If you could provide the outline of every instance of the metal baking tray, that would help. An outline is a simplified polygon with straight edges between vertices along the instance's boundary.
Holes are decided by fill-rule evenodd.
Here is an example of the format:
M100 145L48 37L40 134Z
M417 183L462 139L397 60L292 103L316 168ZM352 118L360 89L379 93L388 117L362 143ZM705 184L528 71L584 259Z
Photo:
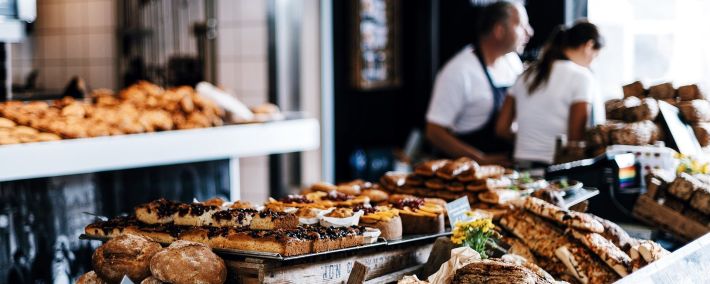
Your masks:
M253 257L257 258L283 261L287 261L325 255L345 252L380 246L389 246L431 239L435 239L439 237L451 235L450 231L440 233L425 235L406 235L401 239L388 241L381 238L375 243L329 251L317 253L313 253L291 256L283 256L277 253L253 251L219 248L213 248L212 250L219 255L225 256ZM86 240L93 240L106 241L110 239L109 237L92 236L84 234L80 234L79 239Z
M442 236L449 236L453 233L450 231L446 231L439 233L435 234L431 234L409 235L405 235L402 239L394 240L387 241L387 245L389 246L418 241L422 240L435 239Z

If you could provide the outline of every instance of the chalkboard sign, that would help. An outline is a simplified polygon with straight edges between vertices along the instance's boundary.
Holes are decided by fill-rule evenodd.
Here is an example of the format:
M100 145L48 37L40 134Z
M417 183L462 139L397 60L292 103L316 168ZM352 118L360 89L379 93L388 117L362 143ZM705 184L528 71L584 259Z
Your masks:
M661 116L661 120L666 136L665 141L668 147L672 148L683 154L691 156L699 154L701 152L701 148L691 126L681 118L677 107L663 101L658 101Z

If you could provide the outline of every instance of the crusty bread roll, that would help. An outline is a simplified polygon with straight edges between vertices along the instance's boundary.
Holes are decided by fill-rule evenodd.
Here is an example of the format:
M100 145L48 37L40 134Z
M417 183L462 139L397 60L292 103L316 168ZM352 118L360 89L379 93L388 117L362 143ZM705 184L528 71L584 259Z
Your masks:
M96 274L109 283L119 283L125 274L133 281L138 283L150 275L149 265L152 257L161 249L161 245L145 237L129 234L125 234L112 239L108 241L97 249L92 256L92 263L95 270Z
M80 276L76 283L77 284L106 284L107 282L103 280L92 270Z
M630 84L622 86L624 97L632 97L630 96L641 98L645 97L645 89L643 85L640 81L636 81Z
M187 241L180 240L175 242L168 247L155 254L150 263L150 271L156 279L165 282L176 284L189 284L193 283L220 284L226 282L227 270L224 261L219 257L207 246L203 244Z

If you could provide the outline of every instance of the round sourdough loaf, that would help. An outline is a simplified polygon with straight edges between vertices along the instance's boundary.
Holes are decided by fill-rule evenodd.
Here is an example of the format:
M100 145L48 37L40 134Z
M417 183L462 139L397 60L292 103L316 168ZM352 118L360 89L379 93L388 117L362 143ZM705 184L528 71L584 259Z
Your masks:
M209 284L221 284L226 281L227 271L224 261L219 257L207 246L203 244L194 242L180 240L173 243L168 247L157 253L150 262L150 270L153 276L161 281L176 284L200 283Z
M92 263L97 275L109 283L119 283L124 275L126 275L135 282L139 282L151 275L149 268L151 258L162 248L159 244L141 236L128 234L119 236L108 241L97 249L92 256Z

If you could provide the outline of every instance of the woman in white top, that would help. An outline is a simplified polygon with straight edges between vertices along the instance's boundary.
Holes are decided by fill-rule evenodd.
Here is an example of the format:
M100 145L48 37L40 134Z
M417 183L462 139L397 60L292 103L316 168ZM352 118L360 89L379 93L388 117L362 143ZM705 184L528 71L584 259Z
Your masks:
M569 29L561 27L551 36L543 50L540 59L529 67L514 84L504 102L496 127L496 134L515 141L514 159L523 164L549 165L553 162L556 137L563 134L567 136L569 141L582 141L586 125L592 125L604 120L603 108L595 107L593 113L591 107L601 100L598 88L589 67L603 45L602 39L596 26L588 22L578 22ZM512 125L517 120L517 133L513 134Z

